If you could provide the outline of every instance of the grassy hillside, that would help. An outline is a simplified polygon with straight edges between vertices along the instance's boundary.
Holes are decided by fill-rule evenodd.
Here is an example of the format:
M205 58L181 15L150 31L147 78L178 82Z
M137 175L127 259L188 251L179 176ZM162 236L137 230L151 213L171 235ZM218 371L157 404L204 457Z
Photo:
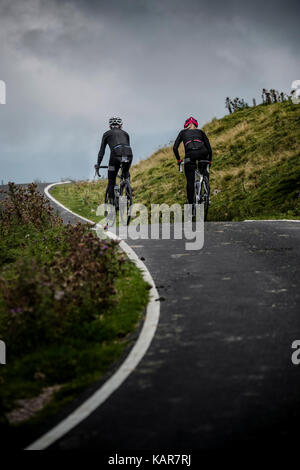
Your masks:
M209 213L209 220L242 220L248 218L300 218L300 123L300 107L289 102L262 105L237 112L219 119L215 118L203 127L211 142L213 153L213 162L211 173L212 202ZM134 194L134 201L144 203L149 207L151 203L185 203L185 176L179 173L171 147L164 147L156 152L150 157L133 166L131 171ZM106 180L93 183L81 182L54 188L53 194L67 206L91 219L96 220L95 211L99 202L103 200Z

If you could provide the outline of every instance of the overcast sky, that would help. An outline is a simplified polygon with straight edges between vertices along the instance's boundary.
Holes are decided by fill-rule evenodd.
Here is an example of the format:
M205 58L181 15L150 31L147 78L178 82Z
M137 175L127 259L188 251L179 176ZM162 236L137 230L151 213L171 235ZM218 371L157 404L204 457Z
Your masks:
M184 0L93 0L0 0L0 78L7 83L7 105L0 105L0 179L5 181L28 182L33 180L54 181L67 177L76 178L92 178L102 133L108 129L108 119L113 115L120 115L124 121L124 129L130 133L135 160L147 157L160 146L174 139L181 128L186 117L194 115L201 125L215 117L221 117L225 114L224 101L226 96L241 96L251 103L254 96L260 102L260 92L263 87L289 92L292 80L300 79L299 60L299 1L284 0L264 1L225 0L221 1Z

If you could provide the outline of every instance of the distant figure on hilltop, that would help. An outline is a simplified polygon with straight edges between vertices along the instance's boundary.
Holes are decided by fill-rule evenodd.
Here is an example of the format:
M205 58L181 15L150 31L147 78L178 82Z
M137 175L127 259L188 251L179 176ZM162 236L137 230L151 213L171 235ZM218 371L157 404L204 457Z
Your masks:
M183 142L185 150L184 170L187 182L187 196L188 204L194 204L194 191L195 171L198 166L200 173L209 177L207 169L207 164L211 164L212 160L212 151L209 140L204 131L198 129L198 123L196 119L192 117L185 120L184 129L180 131L173 146L173 150L179 166L182 162L178 149L181 142Z

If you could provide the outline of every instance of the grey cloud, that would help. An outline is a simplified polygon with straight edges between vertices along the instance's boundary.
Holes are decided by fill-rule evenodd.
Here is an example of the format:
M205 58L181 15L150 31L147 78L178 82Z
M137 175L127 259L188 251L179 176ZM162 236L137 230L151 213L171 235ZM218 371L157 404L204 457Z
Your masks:
M225 2L181 1L138 1L120 0L112 2L75 0L71 1L55 0L0 1L1 78L6 81L8 89L8 104L0 107L1 143L1 169L5 179L27 180L34 177L55 179L64 176L82 177L88 175L96 156L101 133L105 130L110 115L121 114L132 136L136 158L145 157L162 144L175 137L186 115L195 114L202 124L213 117L224 115L224 96L240 95L249 100L253 97L259 98L260 90L263 86L288 90L292 80L297 78L299 57L298 4L293 1L253 2L229 1Z

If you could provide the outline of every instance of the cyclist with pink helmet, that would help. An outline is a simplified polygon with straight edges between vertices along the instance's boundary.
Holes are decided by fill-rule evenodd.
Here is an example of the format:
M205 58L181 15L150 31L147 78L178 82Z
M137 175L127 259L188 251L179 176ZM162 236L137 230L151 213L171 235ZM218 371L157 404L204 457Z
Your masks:
M207 169L207 164L211 164L212 160L212 151L209 140L204 132L200 129L198 129L198 123L196 119L190 116L185 122L184 129L180 131L174 143L173 150L178 164L181 164L182 161L180 157L178 149L181 142L183 142L185 151L184 169L187 182L187 197L189 205L194 203L194 191L195 171L197 167L201 173L209 176Z

